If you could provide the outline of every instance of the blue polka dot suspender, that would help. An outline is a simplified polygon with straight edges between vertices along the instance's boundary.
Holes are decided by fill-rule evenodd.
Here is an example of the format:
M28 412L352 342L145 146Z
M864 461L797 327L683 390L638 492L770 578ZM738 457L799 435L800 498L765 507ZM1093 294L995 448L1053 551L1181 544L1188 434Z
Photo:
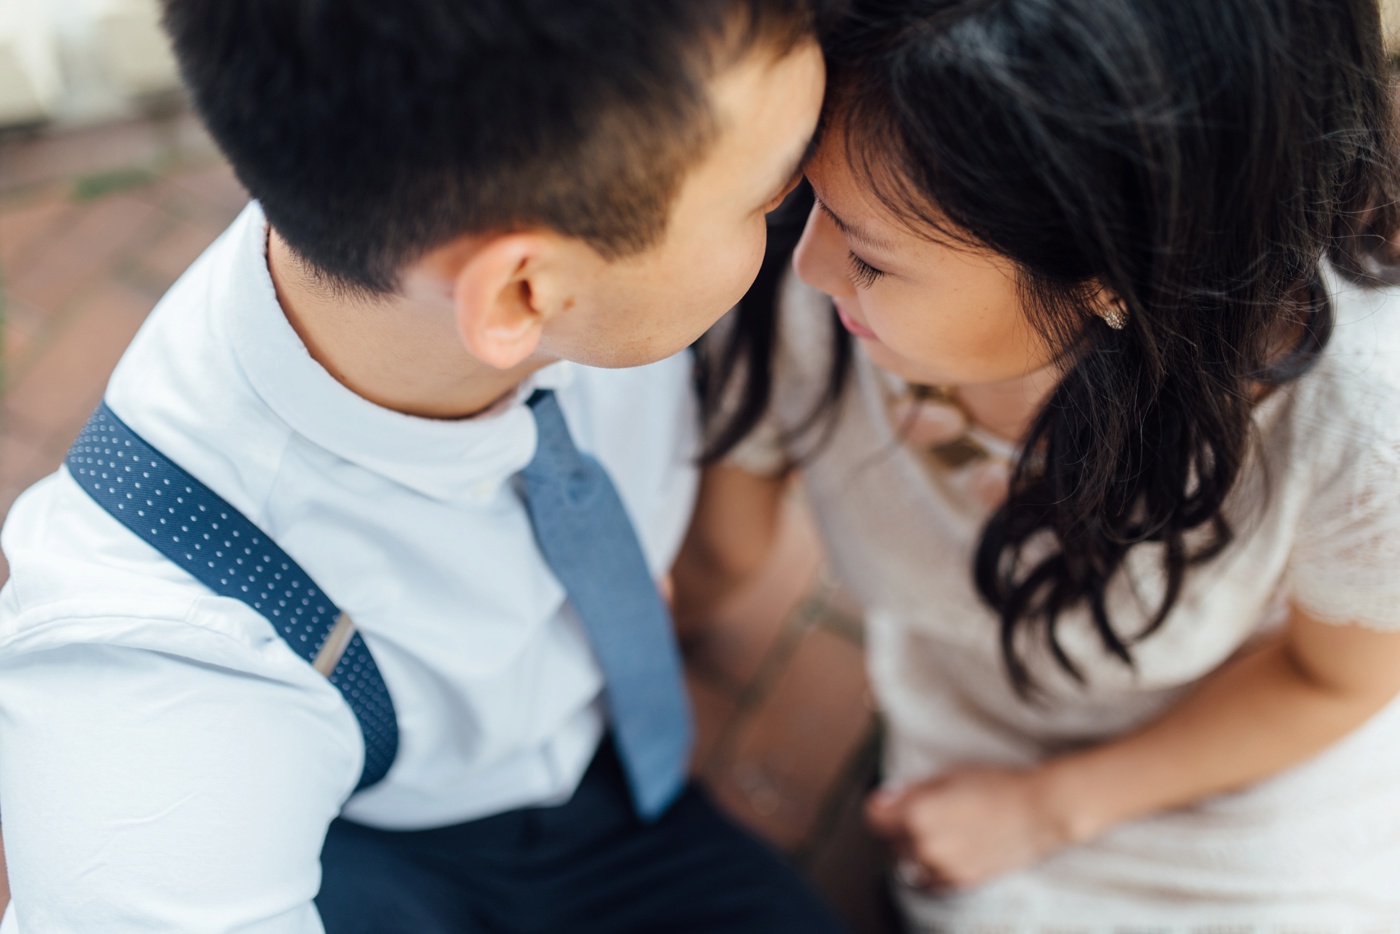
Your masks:
M294 651L323 674L341 692L357 719L365 741L365 761L357 791L378 782L388 772L398 749L398 727L392 701L376 663L351 621L314 583L307 573L244 515L137 435L103 403L97 408L68 453L66 465L79 486L115 518L218 595L239 600L264 616Z

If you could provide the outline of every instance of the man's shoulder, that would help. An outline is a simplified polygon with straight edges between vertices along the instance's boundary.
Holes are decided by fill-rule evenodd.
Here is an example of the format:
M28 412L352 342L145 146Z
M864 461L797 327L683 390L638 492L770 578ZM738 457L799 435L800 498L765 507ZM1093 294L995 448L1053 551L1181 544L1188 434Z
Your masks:
M103 396L113 412L141 438L209 486L245 514L255 515L268 490L289 435L288 427L270 411L244 369L236 345L236 319L251 314L254 302L275 302L262 257L265 222L258 206L253 202L162 298L119 362Z
M266 497L288 436L286 427L271 417L238 367L223 326L240 293L229 285L255 254L262 215L254 204L199 258L160 301L122 357L103 394L108 406L139 436L246 514L255 514ZM251 643L265 637L266 625L235 607L215 606L206 590L117 521L79 486L65 466L22 493L6 516L2 541L11 572L0 611L0 652L75 641L119 640L125 630L146 632L152 648L177 653L181 641L199 642L196 630Z
M219 600L110 516L80 488L64 468L28 489L15 503L4 523L3 546L10 565L10 577L0 595L0 659L69 645L86 644L127 645L208 662L257 652L271 635L263 621L235 602Z

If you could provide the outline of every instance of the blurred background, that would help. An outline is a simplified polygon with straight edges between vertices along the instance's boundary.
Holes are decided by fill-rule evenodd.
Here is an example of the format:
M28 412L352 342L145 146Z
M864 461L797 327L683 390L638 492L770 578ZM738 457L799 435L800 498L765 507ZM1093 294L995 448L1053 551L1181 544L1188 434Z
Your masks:
M188 109L158 21L156 0L0 0L0 517L25 488L54 469L100 396L111 370L154 303L243 207L246 195ZM701 731L695 769L729 811L792 855L861 934L892 930L878 881L880 854L861 828L860 803L874 779L879 742L863 668L860 615L827 576L800 493L793 491L780 547L763 579L688 638L689 680ZM1393 49L1400 24L1400 0L1381 0ZM0 855L0 909L9 898ZM0 584L8 576L0 556Z

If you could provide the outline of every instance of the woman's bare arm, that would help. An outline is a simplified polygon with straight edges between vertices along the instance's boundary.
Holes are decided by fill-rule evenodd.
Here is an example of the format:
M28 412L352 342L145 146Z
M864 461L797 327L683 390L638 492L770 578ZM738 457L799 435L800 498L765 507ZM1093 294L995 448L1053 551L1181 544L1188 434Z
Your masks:
M1127 738L1054 761L1044 768L1050 794L1074 838L1090 837L1119 822L1248 786L1314 755L1361 725L1400 693L1400 633L1324 623L1296 609L1283 635L1219 670L1159 721Z
M705 468L692 525L673 570L674 602L678 626L683 633L693 630L762 569L777 537L786 477L762 477L725 463Z
M1331 625L1295 611L1285 631L1250 653L1221 667L1161 718L1134 734L1021 771L973 766L953 771L895 795L876 796L869 805L870 818L922 872L928 884L967 888L1043 858L1068 845L1089 840L1121 822L1196 802L1212 795L1248 787L1314 755L1360 726L1400 693L1400 632L1382 632L1355 625Z

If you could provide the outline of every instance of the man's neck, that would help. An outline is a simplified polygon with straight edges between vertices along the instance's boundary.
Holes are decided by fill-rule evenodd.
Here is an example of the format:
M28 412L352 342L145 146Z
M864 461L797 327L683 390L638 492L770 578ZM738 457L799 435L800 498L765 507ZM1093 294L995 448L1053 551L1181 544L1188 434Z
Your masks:
M282 310L314 359L350 391L380 406L414 416L439 419L459 419L479 414L513 391L530 375L550 362L532 359L507 372L485 365L467 352L455 328L450 298L444 295L436 307L396 296L368 299L338 296L315 279L277 233L270 230L267 250L269 269Z

